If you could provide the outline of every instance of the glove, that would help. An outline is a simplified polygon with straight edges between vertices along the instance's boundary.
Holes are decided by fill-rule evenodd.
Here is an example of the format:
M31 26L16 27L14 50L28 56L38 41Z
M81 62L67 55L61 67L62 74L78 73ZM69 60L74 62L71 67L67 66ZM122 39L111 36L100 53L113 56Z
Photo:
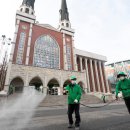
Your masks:
M75 98L74 103L78 103L78 100L76 99Z

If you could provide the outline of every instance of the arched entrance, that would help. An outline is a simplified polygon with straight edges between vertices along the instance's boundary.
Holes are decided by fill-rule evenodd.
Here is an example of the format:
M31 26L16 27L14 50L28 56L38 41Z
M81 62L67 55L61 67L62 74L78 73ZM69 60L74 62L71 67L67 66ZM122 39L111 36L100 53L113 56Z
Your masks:
M60 94L60 90L58 81L55 79L51 79L48 83L47 87L48 85L48 89L47 94L50 95L60 95L59 92Z
M84 83L81 81L78 83L82 89L82 92L84 95L85 91Z
M68 85L71 83L69 79L65 81L63 85L63 89ZM66 91L63 91L63 95L66 95L67 94Z
M17 92L23 92L24 83L22 79L19 77L17 77L13 79L10 84L10 87L14 89L10 90L13 91L10 93Z
M36 90L41 91L41 88L40 90L41 86L43 86L43 84L40 78L38 77L36 77L34 78L30 81L29 86L34 86ZM44 87L42 87L42 88L43 88Z

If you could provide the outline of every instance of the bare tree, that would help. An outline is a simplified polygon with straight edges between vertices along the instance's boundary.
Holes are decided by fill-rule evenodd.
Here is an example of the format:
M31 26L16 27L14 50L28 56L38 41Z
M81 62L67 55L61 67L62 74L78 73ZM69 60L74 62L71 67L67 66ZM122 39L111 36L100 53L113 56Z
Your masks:
M6 75L7 69L7 59L8 55L7 54L7 50L3 59L3 61L0 68L0 91L3 90L5 82Z

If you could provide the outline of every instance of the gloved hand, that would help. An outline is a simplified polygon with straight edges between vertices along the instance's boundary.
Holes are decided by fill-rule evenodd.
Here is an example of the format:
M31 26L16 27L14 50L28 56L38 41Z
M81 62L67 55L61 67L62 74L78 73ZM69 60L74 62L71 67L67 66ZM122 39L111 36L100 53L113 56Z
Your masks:
M78 100L76 99L75 98L74 103L78 103Z

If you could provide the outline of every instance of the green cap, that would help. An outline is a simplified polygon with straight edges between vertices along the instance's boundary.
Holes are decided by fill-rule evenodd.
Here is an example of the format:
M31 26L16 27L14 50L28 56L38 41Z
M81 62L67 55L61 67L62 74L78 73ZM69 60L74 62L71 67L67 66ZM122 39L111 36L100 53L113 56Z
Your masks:
M119 78L121 76L127 76L124 72L120 72L117 74L117 78Z
M77 79L76 76L71 76L70 79L72 80L76 80Z

